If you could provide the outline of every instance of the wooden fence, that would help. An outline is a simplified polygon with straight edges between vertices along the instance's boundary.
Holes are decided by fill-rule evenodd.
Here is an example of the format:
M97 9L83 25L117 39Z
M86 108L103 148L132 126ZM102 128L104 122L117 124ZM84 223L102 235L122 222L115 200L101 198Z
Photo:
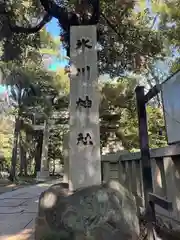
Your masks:
M180 144L175 144L177 145L173 145L161 148L155 149L150 149L151 163L151 167L153 179L153 193L171 202L173 207L172 211L168 210L168 211L156 205L155 207L156 213L167 220L171 222L172 225L180 224ZM115 153L104 155L102 155L102 172L103 180L106 181L110 179L114 179L118 180L130 190L136 197L138 207L143 207L144 202L143 201L144 197L143 188L142 174L141 167L141 156L140 152L132 153L127 153L125 154L120 151Z

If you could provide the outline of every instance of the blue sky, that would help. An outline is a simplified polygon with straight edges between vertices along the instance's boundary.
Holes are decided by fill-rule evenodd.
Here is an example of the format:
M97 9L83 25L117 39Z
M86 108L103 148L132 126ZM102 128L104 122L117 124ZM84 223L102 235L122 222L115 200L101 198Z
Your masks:
M0 94L6 91L6 87L1 85L0 86Z
M60 32L61 30L57 20L54 17L46 26L46 30L54 37L60 37ZM57 68L62 67L63 67L68 64L68 61L66 60L60 60L56 61L56 59L49 67L49 69L55 71ZM61 47L60 49L62 56L66 56L66 50Z
M46 29L51 35L55 37L60 35L60 28L56 19L54 18L47 24L46 25Z

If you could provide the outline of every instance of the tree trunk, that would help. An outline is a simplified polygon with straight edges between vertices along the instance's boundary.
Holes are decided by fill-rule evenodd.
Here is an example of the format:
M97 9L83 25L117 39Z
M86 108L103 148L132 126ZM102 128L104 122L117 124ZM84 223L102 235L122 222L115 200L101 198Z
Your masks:
M21 139L20 137L21 140L20 145L20 152L21 156L20 161L21 159L21 164L23 171L23 175L26 176L28 175L27 166L27 156L28 146L27 148L28 144L28 137L27 139L28 134L26 130L25 134L26 134L24 141L21 136L20 134Z
M24 173L26 177L28 175L27 166L27 149L28 148L24 149L23 153L24 165ZM28 141L27 137L28 135L27 131L26 133L26 143Z
M23 176L24 171L22 170L24 170L23 155L23 142L21 133L19 133L19 149L20 153L19 151L20 159L20 174L18 175Z
M12 152L11 164L10 179L12 181L14 181L16 176L16 171L17 155L18 141L19 137L20 127L20 118L18 113L18 117L15 120L14 135L14 140Z
M19 137L20 139L20 176L27 176L27 165L26 152L21 136Z
M23 176L24 175L23 172L24 172L23 169L24 169L23 164L23 158L22 160L23 156L23 153L22 155L23 150L21 144L20 147L20 171L19 176Z
M20 153L19 151L20 161L20 176L24 176L27 175L27 168L26 164L27 166L26 159L26 150L25 141L27 141L27 138L26 140L24 139L23 138L22 132L21 131L23 124L23 120L20 120L19 138L19 147Z
M56 161L57 160L53 159L53 168L52 175L54 176L55 175L56 165Z
M36 134L38 135L36 135L37 143L36 149L35 152L36 150L35 157L35 174L34 172L35 176L37 172L40 171L41 167L41 159L42 151L43 137L43 133L42 131L38 131Z

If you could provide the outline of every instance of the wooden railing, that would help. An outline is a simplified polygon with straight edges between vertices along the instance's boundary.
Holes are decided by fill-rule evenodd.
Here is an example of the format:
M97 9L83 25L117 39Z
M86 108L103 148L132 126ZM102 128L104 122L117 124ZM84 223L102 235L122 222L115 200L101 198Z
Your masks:
M153 193L160 197L169 201L172 203L172 210L166 210L157 205L155 206L156 214L161 216L173 224L180 224L180 144L175 144L177 145L173 145L161 148L155 149L150 150L151 161L151 165L153 180ZM143 207L144 202L143 183L142 179L141 162L141 157L140 152L132 153L123 153L120 151L115 153L104 155L102 155L102 172L103 180L106 181L110 179L115 179L120 181L124 185L135 195L138 208L139 207Z

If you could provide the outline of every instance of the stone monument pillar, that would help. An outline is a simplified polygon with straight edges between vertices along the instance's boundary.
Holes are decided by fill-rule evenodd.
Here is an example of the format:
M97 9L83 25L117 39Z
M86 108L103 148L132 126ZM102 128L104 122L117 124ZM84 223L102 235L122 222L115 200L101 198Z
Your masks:
M70 53L71 69L70 92L70 123L69 146L69 189L72 191L84 187L95 185L101 183L101 168L100 145L99 115L99 103L98 80L97 55L97 29L96 25L89 25L87 26L72 26L70 30Z

